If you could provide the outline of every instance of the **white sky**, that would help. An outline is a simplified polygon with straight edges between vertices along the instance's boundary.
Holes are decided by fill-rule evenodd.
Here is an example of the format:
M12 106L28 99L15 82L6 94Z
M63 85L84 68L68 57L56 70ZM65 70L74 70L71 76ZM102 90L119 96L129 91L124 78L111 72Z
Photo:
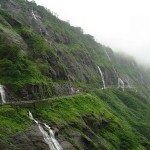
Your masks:
M98 42L105 45L110 47L114 50L120 51L124 51L129 54L133 56L137 59L147 64L150 64L150 0L35 0L37 4L42 5L46 7L52 11L57 13L60 19L67 21L69 20L70 24L74 26L79 26L83 28L84 32L93 35Z

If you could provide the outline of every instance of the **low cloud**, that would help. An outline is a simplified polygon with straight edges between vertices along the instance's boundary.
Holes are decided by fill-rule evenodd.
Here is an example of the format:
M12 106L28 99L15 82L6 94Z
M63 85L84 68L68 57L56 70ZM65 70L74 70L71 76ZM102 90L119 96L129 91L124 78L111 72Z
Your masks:
M35 0L38 4L43 5L53 11L57 13L60 19L67 20L72 24L70 25L78 26L82 27L85 33L92 34L98 42L110 47L116 51L123 51L133 56L140 62L150 65L150 58L149 60L150 52L150 21L149 0L121 0L123 1L117 0L81 0L83 1L77 0L62 0L64 1L58 0Z

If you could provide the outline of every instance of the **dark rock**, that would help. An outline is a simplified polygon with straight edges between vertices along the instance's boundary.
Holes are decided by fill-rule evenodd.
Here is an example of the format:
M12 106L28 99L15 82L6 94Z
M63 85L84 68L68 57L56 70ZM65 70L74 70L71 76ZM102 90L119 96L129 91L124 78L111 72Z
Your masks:
M102 119L102 123L103 125L107 125L111 122L110 121L109 119L104 119L106 120Z
M24 150L49 150L49 146L45 142L43 138L43 136L41 132L37 126L36 124L32 126L25 131L24 132L20 132L14 135L7 138L7 140L8 142L13 144L16 148ZM72 144L65 140L65 139L62 135L61 137L58 133L58 137L57 135L55 135L58 140L58 141L64 150L75 150L74 146ZM6 144L1 144L3 145L0 145L1 150L8 150L4 148ZM10 150L12 149L7 149ZM55 129L56 131L56 128Z
M63 141L60 143L61 145L64 150L76 150L75 146L74 148L72 144L67 141Z
M69 44L70 42L70 40L65 36L61 34L62 35L55 34L55 39L54 39L56 43L58 43Z
M18 99L27 100L41 99L41 98L43 99L47 97L51 97L52 95L51 91L49 90L49 86L46 84L41 83L41 84L39 83L37 84L28 84L25 86L21 88L19 88L17 93L14 92L13 94L13 89L14 87L18 88L17 85L11 84L5 85L6 89L7 96L8 102L17 101L18 101L17 97L21 97Z
M2 24L10 28L11 28L11 26L0 14L0 20L1 24Z
M59 95L67 95L71 93L71 89L70 85L66 83L67 84L61 84L53 86L53 94L58 96Z
M29 129L24 132L21 132L9 137L8 140L10 142L18 148L25 150L49 150L49 148L47 144L45 142L43 138L43 136L38 127L37 126L37 125L30 127Z
M142 145L148 149L146 150L150 150L150 143L148 142L143 142Z

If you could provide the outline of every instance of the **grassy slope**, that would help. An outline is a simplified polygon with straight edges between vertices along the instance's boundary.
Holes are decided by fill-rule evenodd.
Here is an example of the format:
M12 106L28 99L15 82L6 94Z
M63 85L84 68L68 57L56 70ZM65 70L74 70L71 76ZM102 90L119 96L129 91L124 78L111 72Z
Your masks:
M112 69L112 66L107 57L105 53L105 50L111 51L104 46L96 42L91 35L84 34L80 27L73 27L68 23L64 21L60 20L49 11L47 11L43 6L38 6L33 2L27 2L24 0L14 0L15 4L21 9L21 13L15 14L10 14L13 13L2 9L0 11L0 17L4 19L0 24L0 83L4 84L14 84L15 93L19 93L19 89L23 89L27 84L33 84L48 83L50 88L53 83L53 75L57 72L65 72L69 76L71 81L73 80L74 84L78 86L91 88L95 87L99 87L99 74L93 70L93 66L89 66L87 62L88 59L92 61L96 66L98 65L102 67ZM31 8L41 16L41 21L38 25L42 24L52 35L52 37L44 37L34 29L34 24L32 29L28 27L30 26L24 23L20 25L20 21L26 17L28 21L28 13L22 10L28 10L26 8ZM141 80L139 74L139 68L133 68L127 61L126 57L125 60L117 58L118 62L117 61L116 67L121 76L131 75L133 79L137 82ZM64 58L69 61L64 62L59 60L59 56L52 46L44 39L47 38L50 43L54 43L58 48L62 54ZM62 37L68 40L68 43L66 44L61 41L56 41L55 37L56 38ZM82 81L82 75L87 75L89 82ZM68 82L60 77L54 82L58 82L58 80L63 80L66 82ZM143 74L145 74L144 78L149 75L146 70ZM83 71L81 76L80 74L80 70L76 69L79 67ZM23 51L24 45L26 45L27 49ZM70 69L76 70L77 74L76 74ZM146 82L150 79L147 77ZM17 40L22 38L22 41ZM72 64L67 62L74 62ZM52 63L56 61L58 63Z
M31 110L37 118L55 126L55 124L67 125L67 129L80 131L83 137L89 140L90 139L93 144L90 148L99 148L98 142L100 140L109 149L137 149L141 150L144 149L141 143L145 145L149 138L150 140L150 126L149 122L150 113L148 108L150 105L148 101L138 93L134 93L133 91L127 91L123 92L114 90L108 90L100 91L98 90L87 94L83 94L73 97L65 98L57 98L49 102L49 106L42 109L38 108L35 110ZM8 26L0 24L1 35L0 40L0 83L4 84L8 83L11 84L18 84L14 89L15 91L26 84L44 82L51 84L51 78L47 74L53 70L53 65L48 64L48 63L40 58L42 56L48 56L50 55L57 60L58 57L55 51L45 42L43 37L26 26L17 27L8 25ZM108 67L111 67L110 63L106 57L103 46L95 42L92 36L88 35L84 35L81 28L76 28L69 25L68 23L61 21L46 10L44 8L33 3L32 7L41 15L43 24L49 29L53 31L58 36L62 35L70 41L68 45L61 43L55 43L62 50L69 51L70 57L74 57L73 52L79 51L83 54L88 54L96 65ZM5 106L0 106L0 138L1 140L10 135L27 128L31 123L28 117L28 110L17 107ZM21 55L22 50L21 43L9 42L10 37L13 39L18 39L22 37L28 46L27 55ZM8 22L15 20L8 12L0 10L0 15ZM24 0L16 0L23 9L28 5ZM63 131L75 145L79 148L81 148L80 144L73 142L67 131ZM66 67L61 61L58 64L60 71ZM84 133L83 127L88 128L93 137L87 133ZM89 122L91 121L95 123L92 126ZM124 72L130 73L131 69ZM76 124L76 126L69 125L72 123ZM88 121L84 119L85 115L88 119ZM120 70L125 68L122 65ZM138 70L134 71L136 75ZM108 121L107 125L103 124ZM80 81L79 84L84 85ZM100 123L102 126L98 127ZM32 6L32 3L28 4ZM51 22L47 21L51 19ZM77 55L75 59L78 59Z
M101 144L109 149L126 149L141 150L147 149L142 146L147 144L150 137L149 127L150 129L149 121L150 113L148 108L150 104L146 99L141 96L133 91L127 91L123 92L118 90L98 90L85 94L81 94L76 96L70 97L66 97L56 98L48 102L47 106L43 108L38 107L35 109L30 109L36 118L54 126L66 126L66 131L65 129L60 131L61 134L66 136L67 140L71 141L78 149L82 149L81 145L72 140L69 131L76 131L80 132L83 137L88 140L92 143L91 149L99 149ZM28 110L17 107L5 106L1 106L0 110L0 120L1 118L0 126L1 140L5 137L18 131L23 130L31 124L31 123L27 116ZM99 145L98 141L102 141L100 145ZM89 131L87 132L83 131L86 129Z
M4 75L0 75L0 82L4 84L19 84L20 86L24 86L31 83L40 83L47 82L51 83L51 76L50 76L55 69L54 66L57 64L53 64L46 62L48 61L42 58L50 58L54 59L58 61L58 56L54 48L49 46L49 44L45 41L44 36L41 37L40 33L34 31L24 24L20 24L19 26L14 25L12 22L18 23L18 17L28 16L29 14L24 13L11 15L10 12L0 9L0 15L4 20L0 26L1 30L7 30L7 32L2 32L2 35L0 39L0 44L2 45L0 48L0 54L2 58L0 58L0 67L4 68L2 71ZM82 28L76 27L78 28L72 26L68 23L60 20L56 17L52 15L52 13L48 11L42 6L38 6L34 3L28 3L23 0L13 1L22 9L26 9L26 7L33 8L38 12L41 17L41 21L44 26L54 34L51 36L58 37L62 36L70 41L68 44L64 44L61 42L54 42L61 52L66 56L65 52L69 53L68 60L74 58L78 63L83 59L79 57L85 56L85 59L91 59L96 65L103 66L108 66L110 65L103 51L103 46L95 42L94 38L90 35L83 34ZM86 65L82 68L83 64L77 63L79 64L74 64L75 67L80 66L89 77L94 85L98 85L97 75L92 71L94 70ZM27 50L25 51L26 55L24 56L20 54L22 50L21 42L16 40L15 42L7 40L11 34L11 39L22 38L24 43L27 45ZM59 70L69 70L69 66L63 62L59 60L58 65ZM8 57L9 49L12 49L11 54L18 56L15 59ZM75 76L73 78L80 82L80 86L85 83L81 83L80 77ZM7 71L10 67L14 69L11 69L11 73ZM76 52L83 55L79 56L75 54ZM17 48L17 52L13 50ZM5 49L5 54L3 50L3 49ZM13 77L16 76L16 78Z

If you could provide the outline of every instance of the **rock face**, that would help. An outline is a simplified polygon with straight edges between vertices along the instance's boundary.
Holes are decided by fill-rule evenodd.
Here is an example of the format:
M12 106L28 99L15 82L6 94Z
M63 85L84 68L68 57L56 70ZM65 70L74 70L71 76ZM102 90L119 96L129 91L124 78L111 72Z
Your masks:
M12 143L18 148L26 150L41 150L41 149L45 150L49 150L49 148L48 146L45 142L43 138L43 135L42 134L36 125L29 128L29 129L24 132L18 133L14 135L13 136L8 138L8 142L9 141Z
M38 125L34 125L32 126L25 131L24 132L20 132L14 135L9 137L7 140L9 142L13 144L17 149L28 150L49 150L49 146L45 142L42 134L37 126ZM56 135L58 136L58 140L64 150L66 149L67 150L75 150L75 149L72 144L67 141L61 136ZM4 146L2 145L0 146L1 150L5 150ZM9 147L8 149L9 150ZM11 147L10 149L11 150Z
M97 67L97 63L101 60L105 60L106 66L109 61L106 55L102 46L95 42L92 36L83 34L81 29L79 28L72 27L68 24L60 20L56 17L51 14L51 12L40 6L38 6L33 2L28 2L23 0L17 1L16 0L6 1L2 0L1 2L0 17L1 23L5 27L1 27L0 34L1 35L6 37L6 42L11 43L19 47L21 55L34 62L36 62L35 66L40 72L44 78L52 80L52 82L57 82L58 80L71 84L77 83L81 82L84 87L87 84L91 85L96 88L102 87L102 80L99 74ZM48 85L47 85L41 81L41 83L35 83L35 81L31 85L30 82L23 84L21 88L19 88L18 92L14 91L10 95L15 98L17 97L29 100L29 99L33 99L47 97L53 93L57 93L57 90L52 92ZM114 76L114 72L111 67L102 67L104 72L104 77L108 86L117 86L116 81L116 77ZM13 84L12 83L5 85L8 87L8 91L10 92L18 81ZM53 24L56 24L57 28L64 28L65 32L57 30ZM70 92L66 92L66 87L64 86L63 94L67 94ZM11 30L17 29L16 34ZM64 83L59 85L61 86L65 85ZM47 19L47 24L44 23ZM56 23L60 21L60 24ZM39 42L42 45L38 45ZM24 70L18 70L21 72ZM54 90L59 88L53 88ZM67 29L70 28L70 31ZM33 79L36 80L40 79Z
M34 110L40 120L42 117L48 122L52 117L53 126L57 128L56 133L56 138L62 146L64 150L99 150L107 150L110 141L114 147L119 145L119 149L123 149L124 145L129 146L132 142L128 136L129 142L124 135L125 131L119 130L121 126L115 122L125 117L128 119L123 122L128 122L129 117L132 124L136 124L139 120L144 119L143 110L139 117L134 117L135 121L132 123L130 116L136 116L135 112L129 112L133 106L144 110L143 104L147 103L146 101L142 104L138 105L127 101L134 96L125 97L120 94L117 96L113 94L118 86L118 79L121 78L123 85L123 89L141 85L145 88L149 87L150 81L150 70L139 67L133 59L125 57L115 53L109 48L96 42L92 36L84 33L80 27L73 27L70 24L59 19L48 10L41 6L37 6L34 1L20 0L0 0L0 82L5 88L7 102L17 102L12 107L6 106L0 112L1 119L15 123L9 128L4 124L7 130L13 130L6 133L0 134L0 150L48 150L49 148L46 142L44 141L43 136L36 124L32 125L24 131L20 131L20 122L28 121L26 113L29 109ZM104 87L103 79L105 83L106 90L100 90L100 93L92 93L91 96L88 92L90 102L86 106L88 96L80 97L81 93L77 95L77 99L72 98L74 94L91 91L92 92L96 89ZM45 101L43 99L55 96L61 96L64 95L69 95L69 101L66 97L58 99L56 102L50 104L49 101L54 100ZM98 109L106 105L106 109L110 112L107 118L103 117L107 111L96 113ZM122 118L112 120L114 116L110 118L110 113L117 114L117 110ZM124 103L118 102L118 97L122 98ZM69 107L68 103L72 99L70 106L74 103L74 107ZM149 148L149 143L146 142L142 144ZM62 120L62 125L58 124L60 116ZM95 106L95 102L99 96L101 97ZM70 115L70 111L75 114L75 118ZM30 101L18 104L20 100L26 101ZM100 73L97 66L100 67L103 77ZM130 109L125 109L127 105L131 105ZM85 101L82 108L79 104ZM47 118L46 113L48 110L50 113ZM110 92L108 88L112 88L114 91ZM37 113L40 111L43 113L43 116ZM113 133L119 136L111 137ZM30 100L42 100L44 101L32 101ZM16 114L12 113L15 108ZM141 101L144 97L139 97ZM145 134L147 128L143 130ZM122 136L119 131L123 131ZM22 113L21 117L17 114ZM138 130L138 127L132 130ZM4 129L0 127L1 132ZM148 94L143 92L142 95ZM44 109L47 105L49 108ZM17 123L18 129L15 128ZM63 116L67 115L67 119ZM138 103L136 98L135 103ZM110 99L112 95L113 100ZM67 113L64 111L68 109ZM79 117L78 122L76 119ZM3 136L6 138L4 141ZM83 108L85 109L82 113ZM120 90L119 92L124 92ZM99 102L105 100L101 103ZM95 110L97 104L97 109ZM141 124L139 127L141 129Z
M105 67L107 68L102 68L103 74L104 72L104 77L106 82L106 86L109 87L116 87L117 83L118 83L117 80L118 80L116 72L111 68L109 68Z
M100 134L99 130L103 130L104 131L110 125L112 121L111 119L107 119L107 120L101 118L102 116L92 114L88 114L83 116L82 115L83 120L83 124L81 124L75 121L69 122L69 123L65 125L56 124L54 125L58 128L53 128L54 134L55 132L55 137L58 141L61 146L64 150L68 150L85 149L83 150L96 149L94 150L101 148L102 150L106 150L107 149L104 145L101 138L97 136L97 130ZM45 141L42 133L39 129L37 124L33 122L34 123L30 127L23 131L17 132L17 133L7 137L5 140L7 143L0 142L0 149L3 150L20 150L18 149L27 150L49 150L49 146L48 145ZM45 127L44 130L48 132Z
M15 150L20 149L24 150L33 149L33 150L40 149L49 149L47 142L42 138L47 137L44 135L54 135L51 133L55 133L55 137L64 150L70 149L71 150L87 150L91 149L96 150L106 150L113 149L120 150L120 148L124 150L129 149L137 149L137 147L141 148L148 147L148 140L150 135L147 131L149 130L149 126L147 121L149 118L149 99L143 97L143 94L139 94L132 89L124 90L124 91L116 89L106 89L104 90L99 90L91 91L87 93L81 93L77 95L69 96L65 96L53 98L47 100L24 102L16 103L12 105L6 105L0 106L0 116L1 120L0 125L0 134L2 138L0 138L0 149L5 150ZM141 120L139 119L143 113L143 109L146 112ZM31 110L35 117L35 120L30 112L28 118L28 112ZM128 123L129 118L134 124ZM50 132L50 127L55 132ZM147 124L144 127L142 123ZM122 121L123 117L127 118ZM142 137L145 140L141 141ZM135 115L130 115L133 113Z
M70 93L66 85L75 85L82 89L87 90L93 88L102 88L102 79L97 68L98 65L102 70L106 84L106 87L113 87L117 88L118 84L118 77L122 78L126 88L130 83L130 87L141 84L148 85L150 82L148 71L144 71L140 69L133 59L126 58L115 53L109 48L97 43L91 35L84 34L81 28L71 26L66 22L60 20L48 10L41 6L37 6L34 1L29 2L25 0L1 0L0 17L1 24L0 29L0 37L1 35L0 43L9 43L7 48L5 45L0 50L1 59L0 66L3 69L0 77L0 82L4 84L7 88L10 96L9 100L11 101L16 98L19 99L27 99L25 100L44 98L52 96L60 91L64 95ZM8 53L4 52L4 48L5 50L18 48L18 55L14 59L7 55ZM5 69L9 71L12 67L15 73L5 72ZM14 50L11 54L13 55ZM56 83L58 83L56 87Z

